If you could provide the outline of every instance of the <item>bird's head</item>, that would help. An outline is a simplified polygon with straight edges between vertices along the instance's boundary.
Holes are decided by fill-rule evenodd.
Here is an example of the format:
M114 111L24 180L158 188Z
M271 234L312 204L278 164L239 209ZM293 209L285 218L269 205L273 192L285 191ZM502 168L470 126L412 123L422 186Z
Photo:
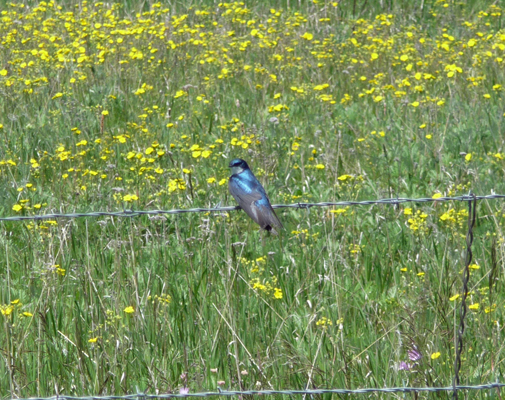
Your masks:
M231 171L232 175L239 174L243 171L249 169L249 167L245 160L239 159L233 159L229 164L229 168L231 168Z

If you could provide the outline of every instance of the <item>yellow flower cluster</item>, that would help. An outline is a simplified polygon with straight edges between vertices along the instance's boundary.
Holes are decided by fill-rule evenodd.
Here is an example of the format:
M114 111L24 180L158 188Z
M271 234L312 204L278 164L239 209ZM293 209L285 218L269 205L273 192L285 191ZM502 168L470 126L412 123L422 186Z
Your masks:
M261 277L265 271L265 266L267 262L267 258L263 256L253 260L249 260L245 258L241 258L241 264L248 267L250 269L250 273L252 277L249 282L252 288L257 292L262 293L267 297L279 300L283 298L283 292L281 288L277 287L277 283L278 281L276 276L269 276L265 278L261 278Z
M11 318L16 310L20 310L21 309L23 305L20 301L19 299L16 299L7 304L0 304L0 315L4 316L6 318ZM28 318L33 316L33 314L27 311L26 311L18 313L20 318L26 317Z
M462 209L458 211L452 208L451 208L445 212L441 215L439 219L444 222L444 224L458 228L462 228L466 222L468 218L468 209Z
M412 208L404 208L404 215L411 216L407 221L410 229L416 233L423 233L427 232L427 224L426 220L429 215L419 210L414 213Z
M328 318L323 316L317 321L316 322L316 326L326 329L331 326L333 325L333 324L332 320Z

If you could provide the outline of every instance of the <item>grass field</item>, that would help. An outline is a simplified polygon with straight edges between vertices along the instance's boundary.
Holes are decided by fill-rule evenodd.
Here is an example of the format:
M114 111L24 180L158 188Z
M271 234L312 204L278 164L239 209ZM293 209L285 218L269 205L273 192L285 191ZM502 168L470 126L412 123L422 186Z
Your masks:
M229 160L243 157L268 191L272 203L286 203L451 195L505 193L505 45L504 10L493 1L319 1L307 2L188 2L115 4L86 2L0 3L0 216L77 212L166 209L236 205L227 188ZM466 203L439 203L277 210L285 228L278 237L263 232L242 212L125 218L92 218L0 223L0 397L136 393L176 393L180 390L346 388L451 385L468 213ZM479 384L505 379L504 201L492 200L478 203L461 376L462 384ZM496 392L485 391L473 396L497 396Z

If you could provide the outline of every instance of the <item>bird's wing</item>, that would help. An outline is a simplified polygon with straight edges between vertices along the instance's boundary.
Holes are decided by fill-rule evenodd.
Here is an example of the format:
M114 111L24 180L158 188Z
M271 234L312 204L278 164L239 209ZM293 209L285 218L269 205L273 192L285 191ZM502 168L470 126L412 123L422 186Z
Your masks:
M255 187L252 189L244 184L238 179L232 176L229 181L229 188L230 192L240 206L261 228L266 229L276 227L283 228L282 224L276 215L270 204L267 196L262 187L258 184L259 188Z
M284 229L283 225L279 219L275 212L271 206L270 204L270 208L272 211L273 217L274 217L272 221L273 225L271 224L269 225L273 226L276 226L277 228Z
M255 202L262 199L262 194L255 190L246 187L240 180L235 178L232 176L229 181L229 190L232 195L240 206L255 222L259 224L258 213L257 207L254 206Z
M276 215L267 197L263 200L254 202L252 205L251 210L255 214L257 218L255 220L262 228L271 231L274 227L283 228L282 224Z

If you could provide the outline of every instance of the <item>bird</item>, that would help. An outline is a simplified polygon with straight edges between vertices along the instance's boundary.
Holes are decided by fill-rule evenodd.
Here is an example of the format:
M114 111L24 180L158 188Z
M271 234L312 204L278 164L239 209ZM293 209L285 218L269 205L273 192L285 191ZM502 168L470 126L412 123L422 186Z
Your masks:
M229 168L231 168L231 175L229 178L229 189L230 193L249 217L263 229L268 231L275 235L278 234L274 228L283 229L283 226L274 211L265 190L261 184L250 169L246 161L237 158L232 160L229 164Z

